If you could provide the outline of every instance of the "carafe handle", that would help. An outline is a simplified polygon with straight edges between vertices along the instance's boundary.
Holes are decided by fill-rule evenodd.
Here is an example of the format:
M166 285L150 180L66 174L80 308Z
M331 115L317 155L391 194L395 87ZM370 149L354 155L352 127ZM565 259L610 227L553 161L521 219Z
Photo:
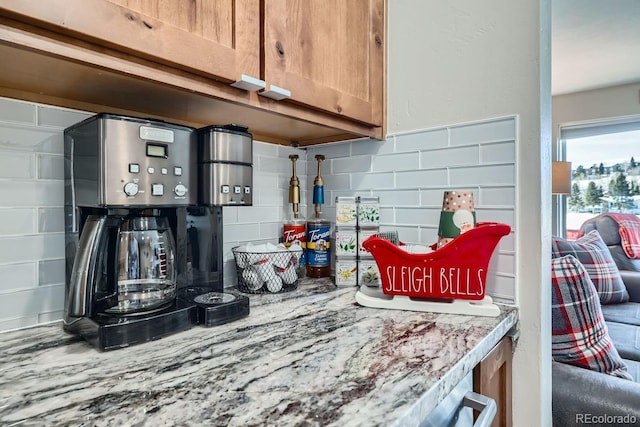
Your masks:
M82 317L87 315L87 307L89 303L90 295L91 290L87 287L93 283L92 272L94 269L98 245L105 225L106 216L89 215L85 223L81 235L78 248L74 262L70 280L67 306L67 316L72 317Z

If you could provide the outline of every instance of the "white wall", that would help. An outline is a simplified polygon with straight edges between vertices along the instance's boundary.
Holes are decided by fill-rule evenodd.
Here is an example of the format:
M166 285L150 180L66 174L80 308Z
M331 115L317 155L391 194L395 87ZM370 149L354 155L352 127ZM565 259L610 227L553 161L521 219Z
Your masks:
M550 173L551 107L550 86L550 0L529 0L525 1L493 0L483 2L460 0L454 2L406 0L389 3L388 72L388 129L391 134L414 129L421 129L514 114L518 115L516 214L517 297L520 304L520 338L515 351L513 379L514 425L551 425L550 322L549 273L551 218Z
M636 115L640 114L640 83L635 83L606 88L554 96L552 100L553 104L553 142L557 141L558 133L560 125L581 122Z

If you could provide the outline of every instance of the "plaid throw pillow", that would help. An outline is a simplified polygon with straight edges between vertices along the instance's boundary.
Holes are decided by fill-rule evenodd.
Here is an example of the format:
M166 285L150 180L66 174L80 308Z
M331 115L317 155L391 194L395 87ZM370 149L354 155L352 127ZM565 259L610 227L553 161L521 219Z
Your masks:
M554 236L552 240L552 258L558 258L568 255L572 255L583 265L595 287L597 291L602 304L607 304L627 302L629 300L629 296L616 264L609 250L597 230L593 230L582 237L574 241Z
M615 348L609 336L607 327L603 317L599 300L596 290L585 269L579 261L571 255L560 258L552 259L552 357L557 361L631 380L631 376L627 371L626 365Z

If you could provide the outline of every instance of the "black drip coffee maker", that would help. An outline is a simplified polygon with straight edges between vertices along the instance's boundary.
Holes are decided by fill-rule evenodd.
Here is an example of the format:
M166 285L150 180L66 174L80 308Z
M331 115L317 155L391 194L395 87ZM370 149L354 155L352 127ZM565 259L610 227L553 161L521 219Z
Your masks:
M161 121L106 114L100 114L65 129L65 204L66 274L64 330L83 337L98 349L108 350L156 339L187 329L198 323L207 326L224 323L247 315L249 311L248 298L223 290L222 264L222 207L199 206L197 202L197 136L194 129Z

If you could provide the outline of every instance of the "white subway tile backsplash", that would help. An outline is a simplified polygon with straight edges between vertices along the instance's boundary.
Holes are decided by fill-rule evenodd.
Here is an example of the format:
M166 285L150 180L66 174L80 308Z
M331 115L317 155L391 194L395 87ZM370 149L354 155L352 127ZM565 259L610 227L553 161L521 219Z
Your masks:
M43 313L63 310L64 292L64 284L59 285L39 287L30 289L19 290L0 294L0 321L3 321L30 316L36 316L40 313Z
M269 189L273 189L274 187L278 187L285 181L280 179L281 177L272 173L267 174L260 170L254 165L253 176L253 186L255 190ZM288 184L288 178L287 181Z
M21 329L33 326L38 324L38 315L33 315L17 318L9 318L5 319L0 316L0 331L8 331L17 329Z
M396 189L394 190L379 190L374 192L375 195L379 197L381 206L420 206L420 191L415 189L407 190Z
M326 203L322 206L321 211L321 217L326 219L329 220L333 220L336 216L335 207L335 203L333 204ZM309 212L309 216L305 216L305 218L313 218L315 214L314 208L312 207L307 211Z
M44 324L59 321L63 318L64 314L64 310L60 310L58 311L54 311L50 312L40 313L37 316L37 323L40 324Z
M398 233L399 240L405 243L410 244L418 243L422 242L420 236L420 232L422 227L415 225L405 225L399 224L391 227L387 226L381 226L381 231L394 231Z
M64 207L58 207L54 208L38 208L38 233L64 232Z
M38 266L39 286L43 286L59 284L65 284L65 259L60 259L58 260L46 260L40 261Z
M499 242L497 251L502 252L515 252L515 235L513 227L512 228L512 232L508 235L503 237Z
M414 170L419 168L419 156L415 153L403 153L399 154L382 155L375 158L372 163L372 170L376 172L397 171L401 171Z
M387 225L388 224L394 224L398 221L396 221L395 212L395 208L381 206L380 211L380 216L381 224Z
M437 243L438 239L438 227L432 227L428 228L423 226L420 230L419 240L417 242L428 246Z
M21 123L31 125L35 124L35 115L36 109L35 104L7 99L0 99L0 122L10 122Z
M515 206L515 186L506 186L504 187L484 187L479 190L479 197L475 197L476 206Z
M357 173L351 175L350 186L342 187L340 188L351 188L352 190L363 189L369 189L373 190L394 188L394 173Z
M256 192L253 195L254 205L259 206L271 205L282 206L283 204L288 202L288 191L283 188L266 188Z
M275 222L261 222L260 227L259 239L264 240L269 240L273 243L277 243L279 239L282 234L282 225L284 221L280 220Z
M396 135L396 152L412 152L424 150L430 150L448 147L448 129L436 129L415 133L409 133L398 135Z
M224 225L223 233L225 241L254 242L260 237L260 224L258 223L248 224L250 223L240 223L238 224L234 224Z
M252 149L254 158L258 156L264 156L276 158L281 157L278 153L280 148L279 146L254 140L254 143Z
M28 128L20 126L4 125L0 127L0 149L6 149L57 154L64 154L63 136L62 132L57 130Z
M36 224L35 220L36 216L36 209L16 209L2 208L0 211L0 236L6 236L28 234L32 234L36 232Z
M344 174L328 175L324 174L322 175L325 190L330 189L334 189L343 190L352 188L351 181L355 176L370 175L372 174ZM307 180L308 204L312 204L314 181L317 171L310 172L313 176L310 175ZM329 203L328 202L325 198L325 203Z
M515 163L516 154L515 147L515 141L511 141L507 142L484 144L480 146L480 163Z
M487 276L486 293L492 297L500 299L513 303L516 291L516 278L512 276L502 275L491 270L490 269Z
M270 173L277 174L292 170L291 165L290 159L286 158L278 158L267 156L254 156L253 167L259 169L263 173Z
M448 182L448 174L446 169L433 169L429 170L419 170L403 172L398 172L396 175L396 188L412 188L437 187L447 186Z
M28 261L37 261L43 259L63 257L65 252L64 241L64 233L52 233L48 234L29 235L17 237L6 237L0 238L0 262L5 263L16 263Z
M413 224L421 226L433 226L437 227L440 219L441 209L419 208L395 208L395 221L400 224Z
M241 208L235 207L223 207L223 226L225 227L228 225L233 224L237 224L238 222L238 210Z
M320 154L325 155L326 159L330 159L352 156L351 149L353 143L347 142L339 142L318 146L311 146L307 148L306 161L307 159L307 170L309 175L313 174L314 176L317 169L315 155ZM359 140L360 143L367 143L366 140Z
M394 152L395 145L394 141L395 137L391 136L385 140L373 140L367 139L361 140L357 140L351 143L351 155L355 156L360 155L380 155L389 154Z
M497 209L481 208L476 205L476 217L477 221L484 222L497 222L504 223L511 226L513 229L515 220L515 213L513 209Z
M94 115L91 113L83 112L66 109L55 107L43 106L41 105L37 107L37 125L44 127L55 127L63 130L67 127Z
M12 181L10 185L0 185L0 200L2 200L2 206L7 207L34 207L63 206L64 200L64 185L62 181Z
M454 126L450 128L450 145L455 146L490 142L507 141L513 141L516 137L516 133L515 118L511 117L509 118L469 124L467 125Z
M515 254L511 253L503 253L498 250L496 250L491 258L489 266L489 270L494 271L498 271L504 274L515 275Z
M36 177L35 170L35 157L33 153L23 152L4 150L0 150L0 178L5 179L32 179Z
M450 171L450 185L457 187L462 186L475 186L515 184L515 164L503 164L501 165L493 165L470 167L452 168Z
M37 266L36 262L20 262L22 263L10 264L0 264L0 296L4 292L9 290L28 289L36 286L36 280Z
M324 154L327 160L322 167L325 196L323 214L327 219L335 216L334 197L339 196L377 195L381 202L381 230L399 231L401 241L428 244L436 243L443 191L450 189L468 189L474 191L478 220L505 222L515 227L515 177L516 117L511 117L388 136L384 141L363 139L303 148L288 147L254 141L253 177L254 187L254 207L223 207L224 260L225 285L235 284L236 269L230 248L242 243L279 242L284 218L289 214L288 189L292 171L289 154L299 154L296 168L301 187L301 214L306 218L313 213L312 194L317 168L316 154ZM0 331L58 320L62 317L64 292L63 157L63 128L88 117L88 113L0 98L0 177L6 183L0 187ZM488 285L488 293L509 301L515 301L515 230L501 240L490 268L492 276Z
M239 208L238 213L238 224L257 223L282 220L281 212L283 208L281 204L278 206L267 206L263 207L257 206L251 206Z
M39 154L38 157L38 179L53 179L64 180L64 157L59 155Z
M436 242L443 192L452 189L462 189L474 192L478 221L493 221L506 223L514 227L516 202L515 159L517 123L515 117L504 118L398 135L387 137L388 141L394 138L396 153L409 153L414 150L420 150L421 164L413 170L395 172L395 180L392 188L386 188L383 183L375 183L360 178L360 174L352 174L351 194L366 191L382 196L389 195L390 203L387 208L382 198L381 216L383 229L398 230L403 241L416 241L429 245ZM492 283L488 285L490 295L494 294L505 301L515 302L515 229L510 234L502 238L497 249L496 260L491 268ZM373 156L373 171L379 167L393 169L397 165L385 162L387 156ZM411 209L405 198L415 190L419 192L420 207ZM353 143L352 153L360 149L358 144Z
M371 170L372 158L369 154L364 156L353 156L346 158L342 158L334 159L330 160L331 170L330 169L331 174L346 173L367 172Z
M463 147L424 151L420 153L420 164L421 168L426 169L461 166L474 166L479 164L479 146L469 146L467 147Z

